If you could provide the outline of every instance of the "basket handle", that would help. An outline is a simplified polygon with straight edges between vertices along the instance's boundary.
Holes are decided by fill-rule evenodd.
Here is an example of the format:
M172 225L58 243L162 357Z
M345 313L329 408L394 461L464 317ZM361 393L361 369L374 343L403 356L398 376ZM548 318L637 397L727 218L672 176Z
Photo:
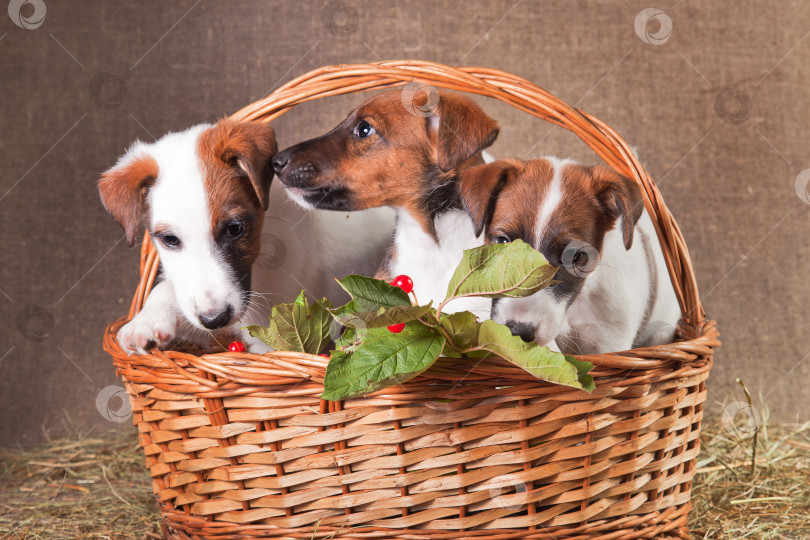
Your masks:
M642 188L645 206L654 224L682 314L682 323L693 329L700 327L706 318L699 296L692 263L682 234L653 181L630 148L615 131L599 120L570 106L527 80L499 70L473 67L459 68L423 61L404 60L351 65L326 66L309 72L285 84L264 98L236 112L232 117L236 120L269 122L301 103L322 97L389 88L414 83L482 95L500 100L528 113L573 132L610 166L621 174L634 179ZM130 311L130 317L139 309L152 284L157 266L157 255L146 234L142 249L141 281Z

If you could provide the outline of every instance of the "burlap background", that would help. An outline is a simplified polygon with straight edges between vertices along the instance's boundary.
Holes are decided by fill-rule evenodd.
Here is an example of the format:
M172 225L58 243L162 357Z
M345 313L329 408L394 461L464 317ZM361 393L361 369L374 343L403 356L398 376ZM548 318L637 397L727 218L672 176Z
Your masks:
M57 432L129 426L105 411L121 405L113 396L118 381L100 343L104 325L126 312L138 275L138 250L126 250L119 227L103 212L96 191L96 179L136 137L146 140L229 114L299 74L324 65L401 58L427 59L449 64L496 67L523 76L608 123L637 148L686 233L707 310L720 324L723 342L711 380L709 401L717 414L724 410L716 401L742 399L733 381L740 376L757 396L757 407L780 420L809 420L810 287L810 205L807 201L808 166L810 4L803 2L591 2L491 0L440 2L293 1L71 2L14 0L0 18L0 74L2 134L0 149L0 444L31 441ZM497 156L570 155L589 162L594 158L575 137L507 106L480 99L504 129L492 152ZM330 128L363 98L357 95L315 102L298 108L274 124L282 148Z

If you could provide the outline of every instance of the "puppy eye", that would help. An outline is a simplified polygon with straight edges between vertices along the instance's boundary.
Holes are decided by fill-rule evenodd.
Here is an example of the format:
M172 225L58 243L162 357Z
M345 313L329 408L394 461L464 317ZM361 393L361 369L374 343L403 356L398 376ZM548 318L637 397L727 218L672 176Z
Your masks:
M234 221L229 223L226 227L225 231L228 238L233 240L237 239L242 236L245 230L245 223L242 221Z
M512 241L508 236L504 235L498 235L500 236L496 236L493 240L493 243L499 244L502 243L509 243Z
M375 132L374 128L365 120L359 123L355 129L355 134L359 139L364 139L374 134Z
M180 239L176 235L166 234L164 235L158 236L159 240L168 248L173 249L177 249L180 247L181 243Z

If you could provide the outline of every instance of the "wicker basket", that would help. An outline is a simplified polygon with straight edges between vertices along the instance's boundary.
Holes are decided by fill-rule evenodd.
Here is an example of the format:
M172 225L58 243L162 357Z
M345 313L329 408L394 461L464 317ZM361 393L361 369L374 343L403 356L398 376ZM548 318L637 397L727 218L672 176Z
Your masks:
M493 97L574 132L614 169L640 182L656 229L683 314L675 344L582 358L594 363L595 392L589 393L530 379L522 370L498 360L477 364L444 358L419 378L365 397L336 403L319 400L327 359L298 353L217 353L198 356L176 351L127 356L116 341L116 333L128 317L109 325L103 343L131 397L135 421L161 512L164 537L175 539L289 538L508 539L586 539L689 538L686 524L708 376L718 338L715 322L705 319L684 239L650 178L624 141L604 123L567 105L525 80L493 69L449 67L426 62L394 61L374 64L325 67L306 74L235 114L236 119L270 121L302 102L326 96L419 83ZM128 318L139 310L152 285L159 263L148 234L143 243L140 281Z

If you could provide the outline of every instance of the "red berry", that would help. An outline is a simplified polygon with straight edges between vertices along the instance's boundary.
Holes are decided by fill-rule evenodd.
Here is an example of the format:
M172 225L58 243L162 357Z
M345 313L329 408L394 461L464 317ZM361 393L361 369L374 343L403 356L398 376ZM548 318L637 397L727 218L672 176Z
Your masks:
M327 358L330 358L330 355L328 354L322 353L320 354L319 355L319 356Z
M231 352L245 352L245 345L241 342L239 341L235 341L229 344L228 350Z
M387 325L387 329L392 333L399 333L403 331L405 327L406 323L398 323L400 324L396 324L388 326Z
M413 289L413 280L409 276L405 275L398 275L392 282L388 283L393 286L398 287L406 293L410 293Z

